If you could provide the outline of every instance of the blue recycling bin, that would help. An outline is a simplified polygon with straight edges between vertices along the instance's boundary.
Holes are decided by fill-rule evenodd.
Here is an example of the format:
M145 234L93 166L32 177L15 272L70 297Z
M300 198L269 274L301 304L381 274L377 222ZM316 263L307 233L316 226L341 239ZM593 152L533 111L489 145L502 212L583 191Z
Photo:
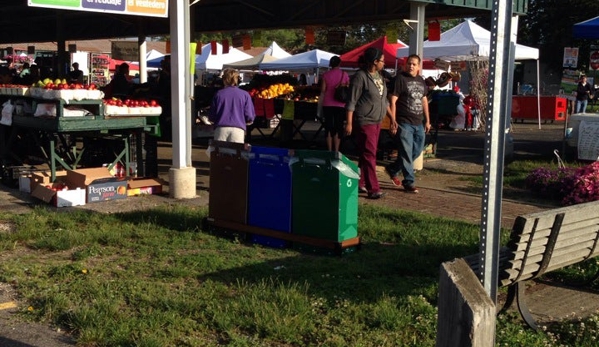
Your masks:
M292 181L289 163L290 157L287 149L252 146L249 155L249 176L248 199L248 225L287 233L291 232L291 215L292 211L291 202ZM278 248L285 248L289 242L277 238L258 235L252 236L252 242Z

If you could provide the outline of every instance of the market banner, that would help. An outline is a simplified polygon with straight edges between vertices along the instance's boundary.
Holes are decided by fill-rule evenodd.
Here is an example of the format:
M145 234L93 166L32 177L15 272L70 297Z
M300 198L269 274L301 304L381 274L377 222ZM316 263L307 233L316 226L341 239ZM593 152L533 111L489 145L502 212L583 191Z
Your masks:
M193 76L195 73L195 61L196 57L195 56L197 51L198 43L193 42L191 43L190 44L190 51L189 49L190 55L190 74Z
M168 17L168 0L28 0L28 5L32 7L37 7L52 8L64 10L88 11L94 12L107 12L120 14L144 16L155 17Z
M466 71L467 65L465 61L451 61L450 64L451 71Z
M434 66L439 69L446 71L448 71L450 67L450 62L437 58L434 61Z
M284 105L283 112L281 118L281 119L286 120L294 120L295 116L295 104L293 100L284 100Z
M564 47L563 67L566 68L577 68L578 62L578 54L579 52L578 47Z
M591 46L590 59L590 68L594 70L598 70L599 68L599 51L597 46Z
M111 41L111 54L114 59L129 61L139 61L139 43L136 41Z

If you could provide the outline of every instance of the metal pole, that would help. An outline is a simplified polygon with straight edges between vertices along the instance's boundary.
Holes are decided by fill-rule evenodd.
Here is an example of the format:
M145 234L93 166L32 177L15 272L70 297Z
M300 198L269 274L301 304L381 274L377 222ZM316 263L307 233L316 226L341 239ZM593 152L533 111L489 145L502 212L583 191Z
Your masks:
M422 59L423 57L424 25L425 21L425 10L426 4L419 3L415 2L410 2L410 18L412 23L414 27L410 34L409 47L409 54L418 54Z
M497 302L498 272L501 222L501 202L502 196L504 156L505 147L507 83L509 79L509 72L513 67L513 63L509 60L512 13L512 0L498 0L493 3L492 12L491 47L488 94L487 124L484 154L484 189L481 214L480 253L481 275L483 287L493 301Z

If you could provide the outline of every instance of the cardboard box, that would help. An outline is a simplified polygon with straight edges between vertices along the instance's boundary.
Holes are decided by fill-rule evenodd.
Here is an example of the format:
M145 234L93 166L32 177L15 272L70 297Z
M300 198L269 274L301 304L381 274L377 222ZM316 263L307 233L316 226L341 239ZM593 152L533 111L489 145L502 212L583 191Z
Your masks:
M39 184L32 191L31 195L43 201L51 204L57 207L64 207L86 205L86 194L85 189L79 188L72 189L66 190L60 190L56 191L51 189L44 185ZM52 184L53 186L57 184Z
M35 174L44 176L45 175L44 171L35 169L31 169L30 171L21 173L18 179L19 191L27 193L32 193L33 189L37 184L35 182L32 177ZM48 176L48 184L49 182L49 173ZM63 173L66 175L66 172Z
M51 176L49 172L45 171L32 173L29 178L30 182L31 195L34 197L58 207L78 206L86 204L86 190L68 183L67 181L67 171L60 171L56 172L56 177L55 182L51 182ZM66 190L53 190L52 187L61 187L66 185L70 189Z
M21 175L19 178L19 191L27 193L31 193L32 189L32 184L31 175Z
M67 171L67 181L70 186L85 188L87 196L86 201L88 203L127 198L127 181L123 178L113 177L110 173L107 168L103 167L97 168L88 168L72 170Z
M2 183L10 187L15 188L19 188L20 180L20 176L24 175L28 175L37 170L34 166L2 166L0 169L0 175Z
M51 184L51 173L48 171L38 171L40 172L35 172L31 174L30 178L31 182L31 191L33 192L36 186L41 184L43 185L47 185ZM64 171L56 171L56 181L65 181L67 172L63 170Z
M142 178L138 179L129 180L128 183L127 196L133 196L151 194L158 194L162 193L162 186L163 184L161 180L150 178Z

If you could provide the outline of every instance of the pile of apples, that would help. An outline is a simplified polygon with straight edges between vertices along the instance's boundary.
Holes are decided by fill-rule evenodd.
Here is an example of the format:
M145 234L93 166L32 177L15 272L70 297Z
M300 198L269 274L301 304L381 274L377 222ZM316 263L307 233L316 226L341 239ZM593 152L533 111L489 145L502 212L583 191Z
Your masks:
M70 83L65 79L57 79L53 80L49 78L46 78L35 83L31 86L34 87L48 89L58 90L73 89L77 89L96 90L97 86L94 84L90 84L86 85L77 83Z
M86 99L93 100L101 100L105 94L93 84L85 85L77 83L70 83L70 85L66 79L60 79L52 80L49 78L35 82L28 92L33 97L47 99L62 99L66 101L75 100L82 100Z
M45 185L45 187L51 190L56 192L59 191L65 191L69 190L69 188L67 184L63 182L56 182L54 183Z
M123 106L130 107L158 107L159 105L157 101L152 99L153 100L141 100L127 99L123 100L114 97L109 99L104 99L103 102L107 105Z
M160 115L162 112L162 108L155 99L128 99L122 100L114 97L112 98L104 99L103 101L105 108L105 115L127 115L131 114L136 115Z
M0 84L0 94L11 95L27 95L28 90L28 86L24 85L14 84Z

